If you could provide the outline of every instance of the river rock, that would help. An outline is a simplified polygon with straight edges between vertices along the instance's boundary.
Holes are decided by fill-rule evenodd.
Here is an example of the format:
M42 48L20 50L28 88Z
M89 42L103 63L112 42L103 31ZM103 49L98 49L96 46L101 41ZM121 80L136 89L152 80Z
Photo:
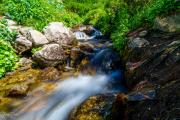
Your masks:
M150 44L149 41L145 40L147 39L136 37L138 38L134 38L130 40L129 47L132 48L139 48L147 46Z
M63 50L62 46L61 46L58 44L50 44L43 46L43 48L39 51L38 51L33 55L33 59L38 63L43 66L55 66L60 63L64 61L64 59L65 61L67 57L64 50Z
M161 18L162 17L157 17L155 20L155 25L154 26L155 28L165 32L179 32L180 30L180 21L179 23L180 19L180 14L179 13L165 17Z
M49 42L44 35L40 32L36 30L29 30L27 34L27 39L31 41L32 41L34 47L35 46L41 46L46 44L49 43Z
M42 81L56 81L60 79L60 73L56 68L52 67L48 67L42 70L40 75L39 76L40 79L42 79Z
M44 34L49 42L54 42L59 44L61 45L65 44L64 45L72 44L71 43L73 40L74 39L73 34L70 29L64 26L63 23L59 22L53 22L51 23L43 29Z
M19 54L23 54L22 53L27 51L31 49L32 47L32 42L27 39L26 37L19 35L16 40L15 42L15 46L14 44L16 50L17 50Z

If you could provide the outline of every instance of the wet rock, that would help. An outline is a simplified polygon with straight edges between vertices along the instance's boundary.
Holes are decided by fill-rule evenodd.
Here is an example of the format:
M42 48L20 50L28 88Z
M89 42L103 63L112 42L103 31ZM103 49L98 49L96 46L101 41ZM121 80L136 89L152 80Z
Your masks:
M155 25L154 26L155 28L165 32L179 32L180 30L180 22L179 24L180 19L180 15L178 12L177 14L171 15L163 18L157 17L155 20Z
M147 46L150 44L149 41L145 40L147 39L141 38L137 37L139 38L135 38L131 40L130 39L129 47L132 48L139 48Z
M38 81L38 76L40 72L39 70L29 69L24 69L22 70L18 70L13 72L13 73L6 76L0 80L0 95L1 97L12 96L26 95L29 89L30 85L36 83L37 79Z
M71 51L71 56L70 54L72 62L72 66L74 67L80 64L85 55L81 50L80 48L72 48Z
M128 94L128 99L127 97L128 101L137 101L150 100L154 100L156 96L156 91L154 90L147 90L149 91L137 92Z
M42 79L42 81L56 81L60 79L60 73L56 68L52 67L48 67L46 68L43 70L42 70L40 75L39 76L40 79Z
M15 42L15 45L14 46L18 53L21 54L24 52L25 52L31 49L32 47L32 42L27 39L27 38L20 35L19 35Z
M75 120L110 120L119 120L119 118L122 120L127 120L128 116L127 115L127 100L126 95L122 94L118 94L114 95L99 95L88 98L87 100L76 109L72 112L70 119Z
M115 96L113 95L98 95L100 96L95 96L91 97L87 100L79 107L72 112L70 119L75 120L100 120L107 119L111 112L110 113L112 106L112 105L115 100Z
M81 64L82 60L85 59L86 59L93 54L93 49L91 47L87 46L81 46L83 45L80 46L75 48L75 47L71 49L71 53L70 58L71 56L72 66L75 67L76 67Z
M43 34L38 31L34 30L29 30L27 34L27 39L31 41L32 41L33 45L34 46L38 47L39 46L45 45L45 44L49 43L49 42Z
M62 46L61 46L58 44L50 44L43 46L43 48L39 51L38 51L33 55L33 59L38 63L43 66L55 66L60 63L61 63L65 60L66 60L67 57L64 50L63 50Z
M51 23L43 29L44 34L48 40L50 42L54 42L59 44L62 45L64 44L65 45L71 44L73 40L74 39L73 34L70 29L64 26L63 23L57 22L53 22Z

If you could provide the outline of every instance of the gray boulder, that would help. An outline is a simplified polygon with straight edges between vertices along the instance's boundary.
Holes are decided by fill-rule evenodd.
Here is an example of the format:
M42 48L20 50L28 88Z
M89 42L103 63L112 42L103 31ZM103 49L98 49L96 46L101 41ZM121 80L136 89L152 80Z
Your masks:
M66 45L71 44L71 43L73 40L74 39L73 34L70 30L70 29L64 26L63 23L57 22L53 22L51 23L43 29L44 34L48 40L49 42L53 42L57 43L61 45Z
M46 44L49 43L49 42L44 35L40 32L36 30L28 30L27 36L28 40L32 41L34 47L35 46L41 46Z
M27 39L26 37L19 35L16 40L15 43L15 45L14 46L18 53L21 54L26 51L30 50L32 47L32 42Z
M45 45L41 50L36 52L33 56L33 59L38 63L43 66L55 66L60 63L64 61L64 59L65 61L67 57L64 50L63 50L62 46L61 46L58 44L47 44L49 45Z

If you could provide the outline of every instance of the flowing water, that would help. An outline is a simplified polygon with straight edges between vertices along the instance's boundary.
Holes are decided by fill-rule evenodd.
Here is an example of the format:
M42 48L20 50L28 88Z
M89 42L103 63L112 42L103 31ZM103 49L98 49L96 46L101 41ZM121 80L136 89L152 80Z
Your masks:
M100 49L96 51L95 56L91 57L90 62L91 60L91 65L96 67L97 72L93 75L83 74L83 73L76 77L71 77L57 83L57 86L55 90L51 94L43 95L45 96L31 98L25 102L23 106L19 108L16 112L18 117L17 116L17 120L67 120L72 110L77 107L87 99L91 96L101 94L113 93L126 90L121 85L120 87L122 76L122 72L119 70L114 70L114 67L120 67L113 61L118 59L117 58L113 56L117 56L111 51L113 50L105 49ZM68 67L70 67L69 60L67 66Z

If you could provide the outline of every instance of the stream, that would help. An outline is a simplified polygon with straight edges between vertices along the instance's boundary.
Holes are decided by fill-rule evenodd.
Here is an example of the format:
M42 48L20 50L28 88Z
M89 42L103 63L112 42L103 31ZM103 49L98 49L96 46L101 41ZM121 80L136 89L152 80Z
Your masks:
M116 93L125 92L126 88L123 85L124 80L123 77L123 71L121 70L120 63L119 55L110 48L111 43L110 41L102 40L102 38L98 39L95 39L96 34L101 36L101 33L95 29L95 31L93 35L89 37L94 39L87 39L87 36L84 36L85 33L81 32L76 32L76 35L82 43L90 44L95 46L93 49L93 53L87 55L90 62L87 67L95 69L95 74L90 74L86 72L83 72L89 69L85 67L78 76L70 76L62 80L57 82L56 88L50 93L42 95L38 97L31 97L24 102L21 106L14 111L17 117L16 120L64 120L69 119L69 115L71 114L72 110L80 105L91 96L102 94L112 94ZM71 72L70 60L67 60L67 64L66 68ZM82 40L85 39L85 41Z

